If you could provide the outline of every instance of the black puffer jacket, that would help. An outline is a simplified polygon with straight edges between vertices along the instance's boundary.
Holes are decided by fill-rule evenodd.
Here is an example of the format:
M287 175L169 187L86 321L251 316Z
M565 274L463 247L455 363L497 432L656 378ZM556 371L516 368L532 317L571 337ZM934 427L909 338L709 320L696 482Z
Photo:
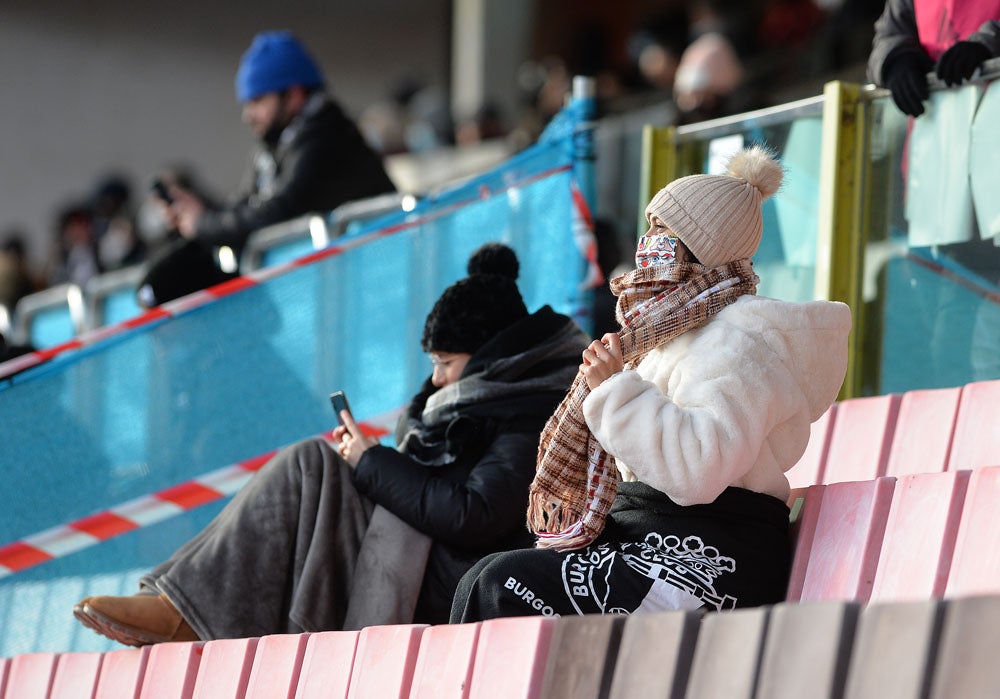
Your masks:
M196 228L197 237L209 244L242 247L250 233L259 228L313 212L327 212L346 202L395 191L395 187L384 170L381 158L366 143L356 126L335 102L324 99L315 112L305 115L301 124L288 126L296 131L288 143L280 142L273 152L274 175L265 174L265 166L271 159L260 153L254 159L254 170L241 198L230 207L206 212L199 218ZM261 182L272 180L266 191L261 188Z
M472 357L462 376L472 375L499 360L540 348L537 358L515 381L548 376L554 379L551 389L497 401L489 407L478 406L451 422L448 428L448 451L456 457L452 463L437 467L424 465L405 454L382 445L365 451L355 471L355 485L361 493L434 539L414 620L425 623L447 623L453 594L461 576L486 553L532 546L533 539L525 525L528 490L534 475L540 431L567 390L578 369L581 353L590 340L570 319L545 307L499 334ZM435 390L428 380L403 419L419 418L427 399Z

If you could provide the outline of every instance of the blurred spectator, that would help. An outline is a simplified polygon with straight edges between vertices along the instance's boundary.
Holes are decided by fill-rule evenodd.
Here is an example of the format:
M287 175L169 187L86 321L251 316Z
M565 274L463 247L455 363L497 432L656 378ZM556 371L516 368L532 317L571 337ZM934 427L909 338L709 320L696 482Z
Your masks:
M100 182L95 193L93 202L95 235L98 242L99 261L103 270L112 270L140 263L146 256L146 244L138 235L131 206L131 189L125 178L119 175L111 175Z
M57 216L56 249L47 281L52 285L67 283L77 284L82 287L91 278L101 272L97 248L93 211L85 204L72 204L63 208Z
M869 78L877 84L888 88L896 105L906 114L916 117L924 112L923 102L930 96L926 75L933 69L939 78L949 86L957 85L970 78L983 62L1000 54L1000 1L952 3L947 0L889 0L875 25L875 34L868 65Z
M34 274L28 264L24 236L20 231L13 230L8 232L0 250L0 304L12 310L20 298L41 289L44 285Z
M243 120L262 143L254 159L250 185L234 205L213 210L197 194L177 186L172 189L173 202L168 209L174 225L185 237L195 238L209 245L230 246L238 254L252 230L311 212L332 210L343 203L395 190L384 169L380 158L365 142L356 126L324 91L325 80L316 62L297 38L285 30L258 34L242 57L236 77L236 96L243 106Z
M674 97L682 123L692 123L744 111L748 103L741 90L744 86L744 68L731 43L723 34L711 32L698 37L684 52L677 70L674 85Z

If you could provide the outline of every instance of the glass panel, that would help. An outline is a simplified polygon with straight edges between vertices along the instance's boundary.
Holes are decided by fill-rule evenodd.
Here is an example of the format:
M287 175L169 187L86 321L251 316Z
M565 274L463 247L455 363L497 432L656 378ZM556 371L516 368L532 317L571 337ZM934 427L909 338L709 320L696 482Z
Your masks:
M881 394L922 388L951 387L974 381L1000 378L1000 256L995 208L997 200L995 157L995 125L1000 122L1000 89L986 90L984 85L967 85L962 88L933 92L924 116L912 122L899 112L888 96L874 98L871 107L868 200L869 229L864 260L863 295L866 312L862 393Z

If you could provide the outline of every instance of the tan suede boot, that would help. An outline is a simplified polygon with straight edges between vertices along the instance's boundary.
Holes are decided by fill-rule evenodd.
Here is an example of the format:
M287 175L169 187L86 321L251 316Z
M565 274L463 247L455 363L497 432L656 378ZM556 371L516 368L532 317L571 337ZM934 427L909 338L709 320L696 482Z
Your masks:
M140 646L165 642L185 642L201 640L170 601L164 595L134 595L130 596L106 596L88 597L74 606L74 616L89 628L111 639L130 646Z

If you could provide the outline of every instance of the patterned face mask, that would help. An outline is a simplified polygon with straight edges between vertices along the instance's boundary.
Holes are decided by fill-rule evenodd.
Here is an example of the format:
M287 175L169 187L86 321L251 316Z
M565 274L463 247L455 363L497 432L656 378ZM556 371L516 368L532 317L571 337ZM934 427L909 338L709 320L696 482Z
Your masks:
M662 235L644 235L639 239L635 259L637 268L643 268L672 263L675 257L679 238L675 236Z

